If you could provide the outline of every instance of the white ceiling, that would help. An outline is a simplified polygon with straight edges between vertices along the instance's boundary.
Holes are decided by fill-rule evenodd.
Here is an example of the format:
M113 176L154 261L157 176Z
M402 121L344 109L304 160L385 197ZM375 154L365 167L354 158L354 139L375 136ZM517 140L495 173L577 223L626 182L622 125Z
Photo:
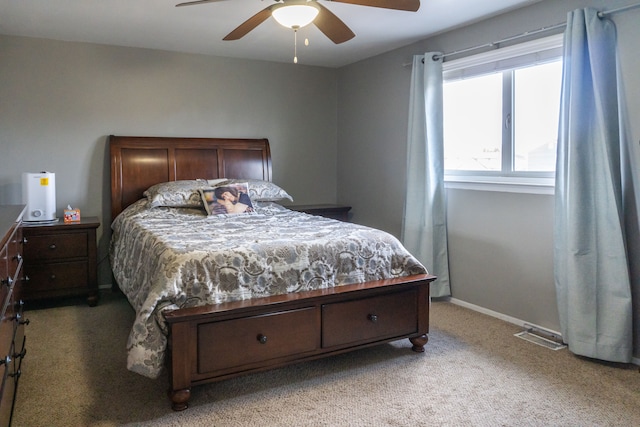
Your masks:
M229 0L186 7L175 8L176 4L186 0L0 0L0 34L146 48L281 62L293 62L294 33L269 19L238 41L222 41L225 35L254 14L272 4L273 0ZM422 0L420 9L416 12L397 11L321 0L324 6L345 22L357 36L339 45L334 44L312 25L298 31L298 63L317 66L340 67L426 38L432 35L536 2L540 0ZM304 38L309 38L309 46L304 46Z

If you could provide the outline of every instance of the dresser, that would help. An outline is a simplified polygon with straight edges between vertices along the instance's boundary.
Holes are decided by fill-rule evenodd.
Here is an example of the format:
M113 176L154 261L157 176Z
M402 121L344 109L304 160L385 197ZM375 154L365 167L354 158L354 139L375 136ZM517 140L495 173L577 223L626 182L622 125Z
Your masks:
M96 231L100 224L98 217L83 217L81 221L66 223L62 221L45 224L23 223L24 253L24 267L25 283L23 287L23 300L28 301L64 297L86 296L89 306L95 306L98 301Z
M21 299L22 273L23 263L20 225L24 207L20 205L0 205L0 300L2 311L0 326L0 373L2 380L0 387L0 427L10 426L18 384L21 373L21 364L26 353L24 327L29 322L23 318L23 303Z

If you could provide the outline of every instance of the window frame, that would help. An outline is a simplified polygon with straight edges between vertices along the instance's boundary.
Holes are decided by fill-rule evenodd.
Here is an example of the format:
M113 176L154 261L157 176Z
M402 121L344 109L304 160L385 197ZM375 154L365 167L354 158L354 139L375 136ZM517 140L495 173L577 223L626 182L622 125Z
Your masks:
M562 57L563 33L550 36L454 60L443 62L443 82L452 81L505 71L510 71L503 80L503 112L508 107L509 115L513 112L512 105L513 73L515 68L537 65L555 61ZM555 183L555 172L548 171L514 171L513 144L513 126L502 126L504 143L506 137L509 141L508 148L503 144L502 155L503 171L473 171L445 170L445 186L449 188L546 194L553 194L553 187ZM505 85L509 85L508 90L504 90ZM510 169L505 171L505 165Z

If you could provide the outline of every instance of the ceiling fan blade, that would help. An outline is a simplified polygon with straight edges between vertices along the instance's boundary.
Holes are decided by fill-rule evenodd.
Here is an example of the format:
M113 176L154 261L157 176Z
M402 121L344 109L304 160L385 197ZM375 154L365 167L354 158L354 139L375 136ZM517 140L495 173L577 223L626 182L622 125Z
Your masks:
M267 19L271 16L271 10L273 6L269 6L254 15L240 25L229 34L222 39L226 41L233 40L237 40L241 38Z
M317 28L336 44L344 43L356 36L349 27L341 20L329 10L319 3L316 4L319 6L320 12L313 22Z
M357 5L383 8L407 11L412 11L414 12L418 10L420 6L420 0L330 0L336 2L345 3Z
M185 2L177 4L176 7L189 6L201 4L210 3L214 2L225 1L226 0L197 0L195 1Z

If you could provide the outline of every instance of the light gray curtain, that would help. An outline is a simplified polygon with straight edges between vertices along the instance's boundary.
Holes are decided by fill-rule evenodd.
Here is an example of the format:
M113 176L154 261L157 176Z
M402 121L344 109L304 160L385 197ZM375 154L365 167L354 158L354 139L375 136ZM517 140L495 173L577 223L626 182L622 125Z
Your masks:
M628 157L630 141L625 140L624 124L620 113L623 108L619 99L619 82L616 52L616 28L610 20L600 19L595 9L579 9L568 14L564 43L564 60L555 190L554 259L555 281L562 334L571 351L579 355L615 362L630 362L632 357L632 307L630 265L627 244L630 217L625 212L631 199L623 194L634 186L626 169L632 167Z
M407 180L402 232L402 240L405 247L423 263L430 273L438 276L437 280L432 283L430 291L432 297L450 296L446 215L446 205L444 185L442 59L434 60L434 55L439 58L439 53L430 52L423 55L414 56L413 61L409 115L407 158Z

